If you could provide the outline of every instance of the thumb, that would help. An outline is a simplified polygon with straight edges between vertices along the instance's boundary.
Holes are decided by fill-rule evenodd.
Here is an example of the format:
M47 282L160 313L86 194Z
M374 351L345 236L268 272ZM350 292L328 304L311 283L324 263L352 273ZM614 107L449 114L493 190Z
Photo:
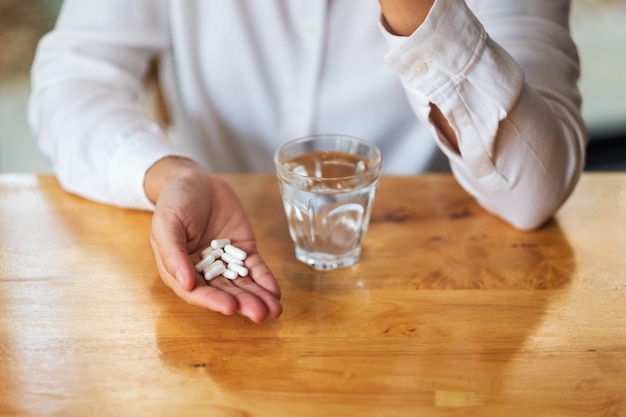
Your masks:
M151 241L152 247L156 261L163 279L168 279L167 286L178 285L184 290L189 291L195 287L195 269L191 262L186 248L187 238L185 230L177 219L162 215L156 211L153 216L151 234Z

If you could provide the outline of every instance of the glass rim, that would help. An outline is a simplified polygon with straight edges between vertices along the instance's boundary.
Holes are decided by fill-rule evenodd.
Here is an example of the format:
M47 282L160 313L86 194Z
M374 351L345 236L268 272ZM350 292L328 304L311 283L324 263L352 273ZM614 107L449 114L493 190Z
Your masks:
M381 170L382 164L382 153L378 146L373 143L359 137L347 134L320 133L316 134L308 135L292 139L280 145L274 154L274 163L277 171L289 177L298 178L315 181L326 181L330 180L335 181L349 180L371 175L376 172ZM374 157L366 159L376 162L373 165L369 164L367 169L356 174L339 177L326 177L322 178L299 174L289 170L285 169L279 159L282 150L288 146L313 140L320 138L326 138L330 139L337 138L350 140L366 146L370 148L374 151ZM330 152L333 150L320 150Z

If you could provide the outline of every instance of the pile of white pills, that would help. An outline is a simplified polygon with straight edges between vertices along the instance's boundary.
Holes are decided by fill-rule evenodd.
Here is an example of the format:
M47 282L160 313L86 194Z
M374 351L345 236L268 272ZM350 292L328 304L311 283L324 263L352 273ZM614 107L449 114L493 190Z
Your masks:
M232 280L240 276L244 277L248 275L248 270L244 265L244 261L247 257L247 253L241 249L231 244L231 241L227 238L213 239L210 246L201 252L202 259L195 267L196 271L202 274L207 282L219 276Z

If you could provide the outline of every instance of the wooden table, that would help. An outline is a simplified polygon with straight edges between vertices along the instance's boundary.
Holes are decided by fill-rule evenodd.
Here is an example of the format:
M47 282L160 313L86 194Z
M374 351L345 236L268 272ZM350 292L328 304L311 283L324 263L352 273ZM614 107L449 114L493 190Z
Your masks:
M251 212L260 250L282 285L284 312L280 319L257 324L238 316L228 317L186 305L159 281L148 240L150 213L106 207L63 192L53 177L24 174L0 175L0 415L21 416L417 416L626 416L626 174L587 174L552 223L537 232L520 232L484 212L448 175L382 178L360 264L331 272L317 272L295 260L274 176L227 176Z

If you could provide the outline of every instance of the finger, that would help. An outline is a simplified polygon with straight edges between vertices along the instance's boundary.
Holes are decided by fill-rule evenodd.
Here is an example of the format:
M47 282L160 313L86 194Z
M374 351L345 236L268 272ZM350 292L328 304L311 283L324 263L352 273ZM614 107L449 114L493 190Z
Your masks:
M234 284L246 292L252 295L263 303L268 313L268 317L277 318L282 314L282 305L277 297L273 294L259 285L249 277L240 277L233 281Z
M237 313L249 318L255 322L261 322L267 317L269 312L268 309L262 301L252 294L238 287L231 281L223 277L217 277L211 281L211 286L214 286L225 293L233 297L237 302Z
M246 259L245 264L249 271L249 275L258 285L271 293L276 299L280 300L281 296L281 292L280 287L275 277L267 265L258 254L252 254Z
M227 315L231 315L237 312L238 303L236 299L230 295L218 289L209 286L202 282L205 280L196 273L197 283L190 292L182 288L173 276L166 271L160 259L157 259L156 264L160 274L165 284L172 289L175 294L184 301L189 304L197 307L214 311Z
M232 281L221 276L211 280L209 285L219 289L232 297L236 301L237 309L237 313L249 318L255 322L260 322L264 320L268 317L277 318L282 312L282 306L279 300L280 294L280 290L276 281L273 275L258 254L254 253L245 260L246 265L250 265L254 266L253 275L256 274L259 278L267 287L272 289L272 292L260 285L251 277L240 277Z
M276 318L282 313L282 307L279 301L270 293L257 285L249 278L244 279L248 282L244 289L237 286L231 281L223 277L218 277L212 280L210 285L198 274L196 274L197 282L194 288L190 291L183 290L173 277L164 270L163 264L157 260L157 267L164 278L164 282L184 301L191 305L215 311L227 315L238 313L258 323L269 317Z
M238 312L239 302L236 298L218 288L208 285L197 285L192 291L180 293L179 295L184 301L191 305L202 308L207 309L221 313L225 315L232 315Z

